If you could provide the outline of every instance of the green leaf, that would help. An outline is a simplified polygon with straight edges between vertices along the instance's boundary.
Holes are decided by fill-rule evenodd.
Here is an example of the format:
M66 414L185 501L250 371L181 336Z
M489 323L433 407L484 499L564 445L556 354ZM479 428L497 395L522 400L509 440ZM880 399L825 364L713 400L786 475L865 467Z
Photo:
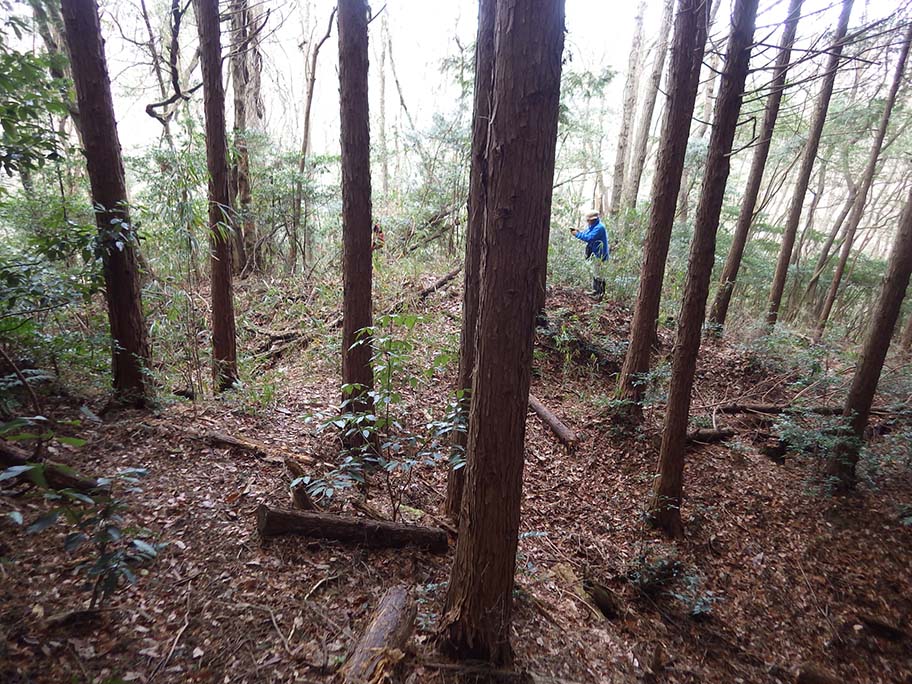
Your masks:
M56 440L61 443L71 446L78 447L82 447L87 443L85 439L78 438L74 437L62 436L56 436Z
M38 467L38 464L26 464L24 465L13 466L0 473L0 481L16 478Z
M56 523L60 513L58 510L54 510L38 519L27 528L28 534L33 534L41 532L47 529Z
M83 543L88 540L88 537L84 534L80 532L74 532L67 535L64 542L64 550L70 553L74 551Z
M151 558L157 557L157 551L154 546L140 539L134 539L131 544L138 549L141 553Z
M7 513L7 517L13 522L18 525L23 525L23 517L21 513L17 511L11 511Z

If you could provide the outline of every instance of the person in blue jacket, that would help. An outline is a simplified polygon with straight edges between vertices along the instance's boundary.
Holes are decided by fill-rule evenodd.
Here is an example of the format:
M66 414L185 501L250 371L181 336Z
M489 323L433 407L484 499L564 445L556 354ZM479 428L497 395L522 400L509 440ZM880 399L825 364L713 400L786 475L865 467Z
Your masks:
M584 230L571 229L571 234L578 239L586 243L586 257L593 279L593 296L600 298L605 294L605 281L603 277L603 268L610 255L610 250L607 233L604 225L600 220L598 211L592 210L585 213L584 217L588 227Z

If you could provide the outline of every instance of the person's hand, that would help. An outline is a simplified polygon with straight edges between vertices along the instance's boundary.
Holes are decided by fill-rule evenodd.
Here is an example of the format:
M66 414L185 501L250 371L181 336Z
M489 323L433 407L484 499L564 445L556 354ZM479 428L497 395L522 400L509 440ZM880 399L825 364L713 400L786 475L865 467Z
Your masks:
M576 236L578 232L578 230L574 228L570 228L570 231L571 235Z

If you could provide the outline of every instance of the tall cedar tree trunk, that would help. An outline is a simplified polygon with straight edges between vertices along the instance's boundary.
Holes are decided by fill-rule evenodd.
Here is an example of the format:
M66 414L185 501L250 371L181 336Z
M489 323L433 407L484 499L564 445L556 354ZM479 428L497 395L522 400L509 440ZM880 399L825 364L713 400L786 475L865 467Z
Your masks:
M754 215L784 90L790 61L791 51L800 17L803 0L791 0L785 24L778 57L774 69L774 74L759 137L755 147L748 179L729 251L723 269L718 290L708 320L719 334L724 327L735 283L740 267Z
M817 322L814 337L817 342L821 339L838 292L857 229L863 216L867 197L874 179L878 161L886 134L892 111L903 77L912 39L912 23L906 32L893 79L885 104L884 109L849 219L839 259L826 297Z
M630 158L630 169L625 173L620 210L624 212L635 208L647 152L653 117L668 48L668 38L673 19L674 0L665 0L663 12L652 69L644 96L640 120Z
M703 109L699 115L700 121L693 135L688 141L688 148L693 140L702 142L705 138L709 128L709 121L712 115L715 90L715 84L720 58L714 51L707 64L709 73L705 81L704 90ZM691 176L695 169L686 163L682 177L681 188L678 195L678 204L676 216L683 221L688 220L690 209L690 195L696 180ZM716 3L713 7L713 14L717 10L721 3ZM709 24L708 31L712 31L712 23Z
M641 48L643 36L643 20L646 8L646 2L640 1L635 21L635 29L630 50L627 73L623 95L623 105L621 127L619 132L614 166L610 206L609 211L611 215L617 215L620 209L628 154L629 140L635 117L641 60Z
M209 177L209 204L208 209L211 261L211 285L213 352L213 378L216 391L224 391L234 386L238 379L236 344L236 333L232 286L232 259L231 230L229 222L229 199L225 101L221 69L220 26L218 0L198 0L198 25L203 79L207 161Z
M478 318L480 287L481 256L488 182L486 154L492 103L495 0L480 0L476 41L473 127L464 274L463 307L457 389L463 393L460 402L463 409L467 411L471 400L472 380L475 361L475 336ZM458 521L463 493L466 468L449 469L445 512L450 518ZM464 451L468 440L468 433L456 432L453 445Z
M255 96L251 91L258 49L256 33L259 28L253 20L254 15L246 0L236 0L232 3L231 24L233 34L231 63L234 100L234 135L237 188L237 218L240 225L237 229L239 259L234 272L239 273L250 270L260 270L256 253L257 239L256 228L251 206L252 202L247 135L249 130L248 113L249 104Z
M310 242L306 226L304 236L300 235L303 211L303 181L307 168L307 158L310 151L310 137L312 105L315 87L316 71L318 56L323 45L330 37L336 10L335 6L331 12L326 32L308 54L309 60L307 64L307 81L303 127L302 145L298 163L298 174L295 179L292 203L292 219L291 242L286 270L293 274L297 267L299 240L303 240L304 251L303 262L307 263L310 257L309 248Z
M910 313L904 325L900 343L902 352L907 355L912 351L912 313Z
M716 236L730 167L730 157L748 69L759 0L737 0L733 9L732 23L708 151L700 200L697 210L675 346L658 470L649 512L651 523L671 537L679 537L682 533L680 509L682 498L684 458L689 410L706 303L714 260Z
M822 84L810 129L784 230L767 309L767 323L771 326L776 324L788 273L788 269L806 194L816 158L818 148L842 54L844 40L852 8L853 0L843 0L843 6L825 70Z
M475 658L506 665L513 659L509 639L521 502L525 428L531 375L532 347L536 312L542 301L538 289L545 269L553 183L564 28L564 0L497 0L495 9L494 94L487 149L488 187L482 254L481 284L474 389L471 401L466 482L455 558L450 578L440 637L441 650L460 658Z
M142 407L152 393L146 371L151 359L142 307L138 257L139 242L128 212L126 183L99 18L94 0L62 0L61 6L80 116L80 123L93 203L102 208L96 211L96 221L103 250L103 272L112 342L112 371L115 396L118 401Z
M687 137L694 108L705 41L709 7L705 0L680 0L675 23L669 79L668 102L653 184L649 223L635 309L632 322L628 349L619 379L618 396L631 402L631 410L636 412L643 393L641 378L650 369L650 352L653 344L666 262L687 145Z
M851 433L836 446L827 463L827 474L832 478L836 490L848 490L854 486L857 461L877 386L912 272L912 192L910 192L903 211L880 296L872 313L870 326L844 407L843 414Z
M373 391L372 348L371 339L358 334L361 329L372 326L372 266L371 249L372 227L368 93L368 6L366 0L341 0L338 4L339 66L341 113L342 218L343 224L343 277L342 376L343 384L359 386L352 395L343 398L357 398L352 410L368 410L372 403L367 393Z

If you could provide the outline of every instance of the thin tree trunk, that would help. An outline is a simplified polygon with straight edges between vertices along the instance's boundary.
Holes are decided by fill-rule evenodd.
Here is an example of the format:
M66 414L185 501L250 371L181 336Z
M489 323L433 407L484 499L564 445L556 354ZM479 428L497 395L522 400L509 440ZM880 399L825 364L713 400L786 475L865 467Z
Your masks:
M231 229L229 221L229 178L225 113L225 96L222 82L219 9L217 0L197 0L198 14L198 26L203 74L204 106L209 187L208 210L211 259L211 283L213 350L213 378L215 391L224 391L234 386L238 379L235 323L232 284L232 249L230 237Z
M618 396L630 402L631 410L636 413L643 393L642 377L650 369L650 353L654 338L666 261L686 151L687 137L694 108L706 34L708 6L704 0L680 0L675 23L669 79L668 103L653 184L649 223L637 297L626 357L619 379Z
M824 155L821 161L819 170L816 190L810 190L812 197L811 203L808 209L804 227L800 235L797 240L791 259L791 264L794 268L800 265L802 256L807 238L813 229L815 222L817 210L825 190L828 167L829 156L832 151L832 147Z
M854 237L863 215L868 194L870 190L896 98L902 81L912 39L912 24L906 32L893 80L884 107L883 113L852 210L849 216L844 242L836 268L816 326L814 337L817 342L821 339L840 286L843 273L854 241Z
M624 212L635 208L648 149L648 145L654 112L668 48L668 39L673 19L674 0L665 0L654 60L647 88L643 98L643 104L634 144L630 157L630 169L625 175L620 210Z
M483 236L488 183L486 154L492 103L495 0L480 0L476 41L474 103L471 160L465 259L462 320L459 364L456 389L461 396L456 396L463 410L467 412L471 401L480 290L481 251ZM448 472L445 512L452 520L459 520L466 470L464 466ZM455 433L454 446L465 453L468 437L468 431Z
M615 215L619 213L627 163L629 140L635 116L641 61L641 50L643 35L643 19L646 8L646 2L641 0L635 19L635 26L627 68L627 75L623 95L623 104L621 125L617 140L617 147L614 166L609 214Z
M770 327L776 324L787 277L789 264L796 237L804 201L816 158L818 148L842 54L844 40L852 8L853 0L843 0L842 10L825 70L822 84L804 151L804 155L792 198L786 223L771 289L767 310L767 322Z
M342 382L354 389L349 393L343 392L343 399L354 399L352 411L368 410L373 402L367 394L373 391L372 348L371 338L358 334L363 329L372 326L372 263L371 252L372 224L368 90L368 8L366 0L340 0L337 9L338 13L342 188L343 264Z
M388 13L384 12L381 18L381 51L379 69L379 134L378 138L381 161L381 188L384 198L388 197L389 191L389 169L386 130L386 78L387 42L389 38L388 21Z
M105 289L112 343L112 372L115 397L118 401L137 406L144 406L151 393L147 372L151 358L142 306L138 259L139 241L130 220L124 170L98 13L94 0L62 0L61 6L79 112L83 114L81 121L82 137L101 247Z
M912 313L911 311L905 323L901 338L901 349L904 354L909 355L912 351Z
M713 53L710 58L708 66L708 74L704 88L703 108L700 117L700 121L692 137L688 138L688 148L692 141L701 141L705 139L712 116L716 77L719 67L719 57L718 53ZM677 216L686 221L689 216L689 201L696 179L692 177L692 165L685 165L682 178L681 189L678 195L678 201ZM713 11L715 12L722 2L716 2Z
M329 39L336 12L335 6L331 12L326 33L314 46L310 53L307 68L307 82L301 151L298 162L298 174L295 179L292 204L292 219L291 242L287 264L289 272L294 273L297 266L299 241L302 222L303 181L307 168L307 159L310 150L311 118L312 107L315 85L317 62L320 50L325 42ZM305 233L303 237L304 251L303 263L307 263L310 257L309 250L309 238Z
M826 470L837 490L851 489L855 483L857 462L882 369L912 272L912 192L906 201L880 296L871 317L871 323L844 407L843 414L851 432L839 443L828 460Z
M688 419L706 302L715 254L715 243L730 166L730 157L742 101L744 86L748 71L757 10L759 0L737 0L733 9L731 29L706 163L685 284L685 292L680 312L657 476L649 508L650 522L671 537L681 536L682 526L680 512L683 488L683 475Z
M488 179L474 390L471 401L466 482L456 553L450 578L440 634L440 648L451 655L506 664L511 661L510 630L522 487L525 429L531 373L533 332L540 299L538 289L546 263L557 131L564 24L564 0L497 0L495 12L494 96L487 149Z

